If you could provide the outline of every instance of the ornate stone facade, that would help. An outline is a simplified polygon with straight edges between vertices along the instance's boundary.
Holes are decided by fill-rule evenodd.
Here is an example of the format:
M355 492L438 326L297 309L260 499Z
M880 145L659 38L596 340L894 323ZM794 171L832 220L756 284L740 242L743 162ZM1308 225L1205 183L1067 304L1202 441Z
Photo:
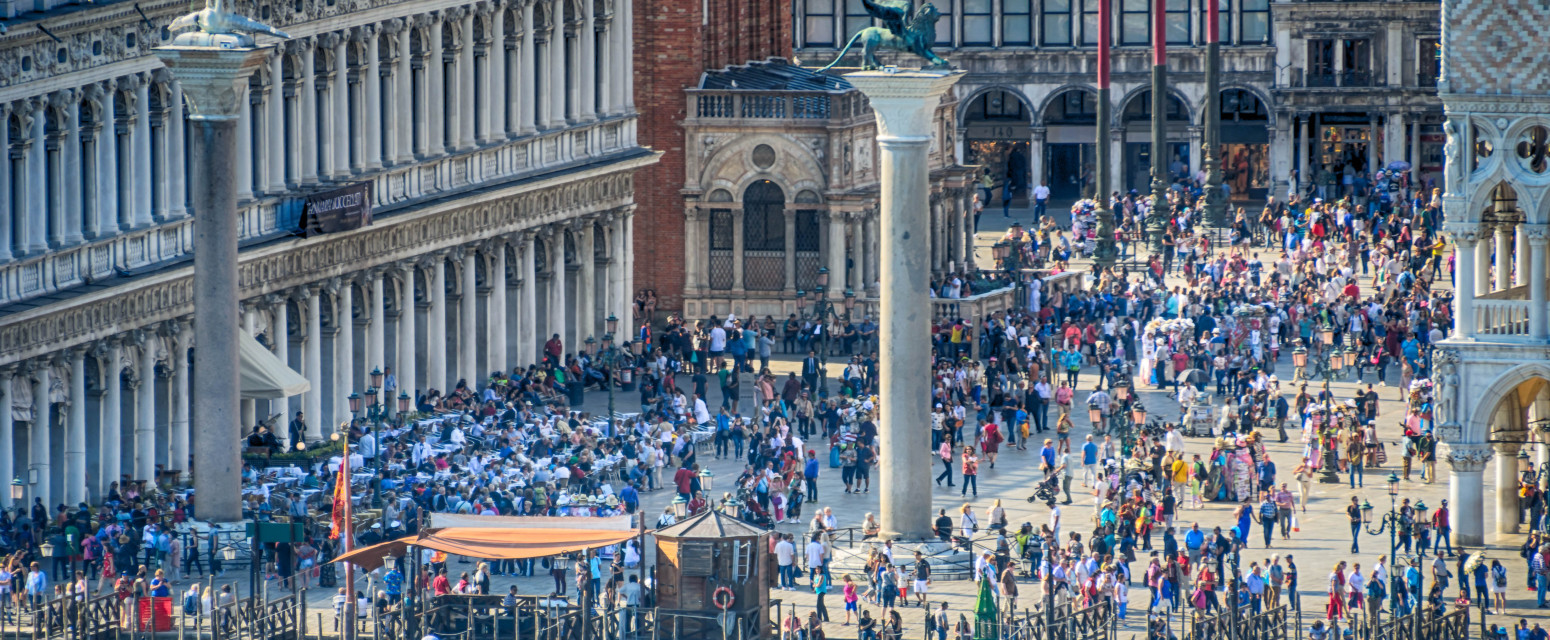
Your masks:
M560 333L569 351L606 330L605 316L621 317L630 332L636 173L658 157L636 143L630 63L631 0L369 1L282 3L238 0L228 7L284 29L295 37L274 47L240 101L237 172L244 247L238 264L243 330L308 379L312 389L296 399L243 401L243 428L271 415L282 438L287 420L302 410L310 440L350 416L345 396L368 389L374 369L390 370L379 397L393 410L398 392L447 391L461 379L476 387L494 370L535 362L548 335ZM187 9L187 2L153 1L91 8L23 14L0 37L0 141L7 165L0 178L0 477L24 477L31 496L52 504L95 500L115 481L161 479L188 471L193 241L181 86L149 51L171 37L158 27ZM362 229L295 238L305 194L369 181L374 220Z

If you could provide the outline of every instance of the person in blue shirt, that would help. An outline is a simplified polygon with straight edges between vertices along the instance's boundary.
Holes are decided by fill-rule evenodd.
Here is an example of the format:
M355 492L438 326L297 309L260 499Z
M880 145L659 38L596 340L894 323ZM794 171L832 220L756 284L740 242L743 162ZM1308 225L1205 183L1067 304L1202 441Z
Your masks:
M629 482L619 493L620 500L625 506L627 512L633 513L638 509L639 503L639 495L634 482Z
M1052 440L1046 438L1043 446L1040 450L1040 454L1044 467L1045 477L1047 478L1054 472L1055 466L1055 451Z
M1082 447L1083 481L1083 487L1088 486L1090 476L1093 482L1097 482L1098 447L1093 440L1092 436L1088 435L1085 442Z
M819 463L814 450L808 449L804 466L803 475L806 491L806 500L809 502L814 502L818 499L817 484L817 480L819 476Z
M1195 565L1198 562L1204 541L1204 533L1199 528L1198 523L1194 523L1185 535L1184 540L1191 566Z
M1259 490L1262 492L1271 491L1274 487L1276 468L1275 463L1266 457L1257 466L1257 472L1260 485Z

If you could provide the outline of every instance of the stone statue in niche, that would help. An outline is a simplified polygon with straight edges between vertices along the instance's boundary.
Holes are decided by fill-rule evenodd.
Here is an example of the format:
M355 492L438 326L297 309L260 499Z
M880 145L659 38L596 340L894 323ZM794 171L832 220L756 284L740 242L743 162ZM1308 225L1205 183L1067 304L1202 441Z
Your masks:
M913 0L861 0L868 15L880 21L882 25L863 28L854 34L831 63L819 70L825 71L836 66L859 40L862 46L863 70L875 70L883 67L876 57L878 49L895 50L914 54L930 63L922 68L951 69L951 64L931 51L936 38L936 23L940 16L939 12L929 1L913 8Z

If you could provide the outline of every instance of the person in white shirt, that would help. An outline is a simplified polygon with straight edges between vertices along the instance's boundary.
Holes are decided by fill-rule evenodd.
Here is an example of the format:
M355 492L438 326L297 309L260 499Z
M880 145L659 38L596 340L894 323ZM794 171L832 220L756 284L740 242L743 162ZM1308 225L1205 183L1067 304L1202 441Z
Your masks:
M794 569L795 548L790 539L789 533L780 536L780 541L776 543L775 549L779 571L779 588L783 590L793 590L795 586Z
M1037 224L1046 213L1047 202L1050 194L1050 189L1041 182L1032 190L1032 194L1034 201L1034 223Z

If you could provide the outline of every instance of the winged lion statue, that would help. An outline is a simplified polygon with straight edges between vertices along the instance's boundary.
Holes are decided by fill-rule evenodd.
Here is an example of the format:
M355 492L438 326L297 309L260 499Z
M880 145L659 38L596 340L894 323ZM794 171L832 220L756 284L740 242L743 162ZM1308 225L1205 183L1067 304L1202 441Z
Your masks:
M862 29L852 36L833 61L819 71L827 70L837 65L858 42L862 44L863 69L876 70L882 67L876 57L876 52L880 49L896 50L914 54L925 59L929 64L924 68L943 69L951 68L951 63L931 51L936 38L935 25L941 13L928 1L917 7L913 7L913 0L861 0L868 15L881 21L883 26L870 26Z

